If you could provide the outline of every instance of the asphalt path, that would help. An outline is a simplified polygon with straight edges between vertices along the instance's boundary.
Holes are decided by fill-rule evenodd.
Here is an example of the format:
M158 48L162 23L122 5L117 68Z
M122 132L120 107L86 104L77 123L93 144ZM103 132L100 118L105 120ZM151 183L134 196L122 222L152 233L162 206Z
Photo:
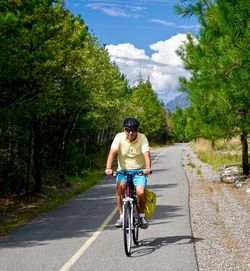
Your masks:
M157 193L157 204L155 213L149 221L149 229L140 231L140 246L133 246L131 257L127 257L124 251L122 230L113 227L118 215L115 205L115 181L113 177L105 177L99 184L52 210L40 216L29 223L13 231L7 236L0 239L0 271L65 271L69 270L76 271L123 271L142 270L149 271L153 270L176 271L198 271L190 223L188 200L188 183L182 165L181 154L185 144L176 144L168 147L155 149L151 152L153 163L153 173L148 179L148 187Z

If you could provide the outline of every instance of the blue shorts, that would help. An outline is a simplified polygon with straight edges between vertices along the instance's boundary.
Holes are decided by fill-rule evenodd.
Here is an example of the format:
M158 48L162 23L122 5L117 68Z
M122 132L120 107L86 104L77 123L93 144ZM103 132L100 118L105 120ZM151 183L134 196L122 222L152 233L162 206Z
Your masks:
M147 179L145 175L139 175L135 174L133 178L133 182L135 186L141 185L145 187L146 187L147 183ZM127 180L127 176L123 175L118 173L116 179L116 181L117 183L123 180ZM144 170L142 169L135 169L131 170L119 170L117 171L124 172L128 172L132 174L133 173Z

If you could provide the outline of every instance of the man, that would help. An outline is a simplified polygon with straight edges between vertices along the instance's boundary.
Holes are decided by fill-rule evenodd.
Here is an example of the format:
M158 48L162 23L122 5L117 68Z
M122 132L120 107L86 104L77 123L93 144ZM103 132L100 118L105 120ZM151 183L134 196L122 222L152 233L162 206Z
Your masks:
M138 199L140 215L142 226L145 230L148 227L148 223L144 213L145 207L145 189L147 182L146 176L150 175L151 169L151 160L148 141L145 135L138 132L139 122L136 118L129 117L124 120L124 132L118 133L115 137L112 144L107 160L105 173L108 175L112 175L112 165L115 158L118 154L118 170L128 170L133 172L143 170L144 175L135 175L134 179L133 181L136 187L136 192ZM117 182L116 191L116 196L118 209L120 213L120 217L116 223L116 227L121 227L123 219L122 214L122 203L124 192L126 177L118 173L116 181Z

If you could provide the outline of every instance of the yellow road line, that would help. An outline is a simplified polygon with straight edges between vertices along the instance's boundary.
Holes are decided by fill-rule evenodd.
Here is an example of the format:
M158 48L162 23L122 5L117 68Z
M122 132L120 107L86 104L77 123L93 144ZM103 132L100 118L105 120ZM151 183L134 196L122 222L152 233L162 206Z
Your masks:
M59 271L68 271L73 265L83 254L97 238L112 219L116 213L117 212L117 208L114 208L114 209L105 220L102 224L97 230L82 246L64 265Z

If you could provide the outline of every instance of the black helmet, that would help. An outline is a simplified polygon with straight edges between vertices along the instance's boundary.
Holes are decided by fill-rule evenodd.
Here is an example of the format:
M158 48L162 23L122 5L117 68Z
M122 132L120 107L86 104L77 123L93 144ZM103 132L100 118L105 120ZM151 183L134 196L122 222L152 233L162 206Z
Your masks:
M140 123L139 122L136 118L130 117L129 117L125 119L124 122L124 127L127 128L131 129L138 128Z

